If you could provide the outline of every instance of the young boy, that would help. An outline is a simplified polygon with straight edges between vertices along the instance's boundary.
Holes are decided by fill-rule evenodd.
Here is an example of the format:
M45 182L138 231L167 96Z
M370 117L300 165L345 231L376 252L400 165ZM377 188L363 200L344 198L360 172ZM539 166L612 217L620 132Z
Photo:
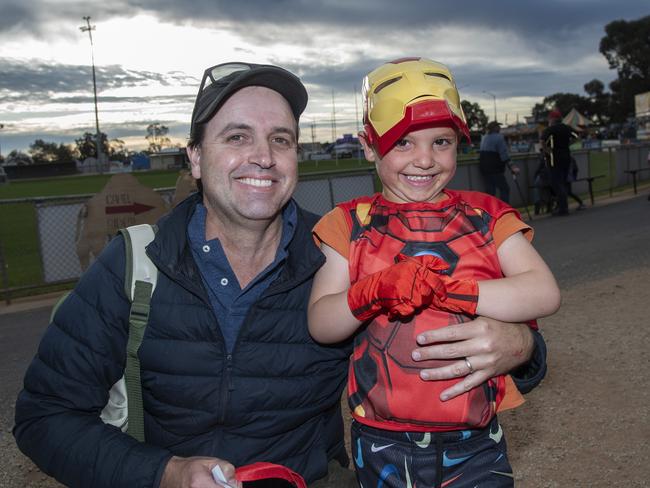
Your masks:
M529 242L533 230L521 221L517 212L502 201L483 193L446 190L456 170L456 155L459 137L470 136L452 75L444 65L421 58L406 58L382 65L364 78L364 132L359 134L367 159L375 164L383 186L382 193L341 204L321 219L313 231L328 261L315 276L309 307L309 329L315 340L325 343L341 342L359 329L349 371L348 398L353 415L352 444L359 483L366 487L454 486L512 486L513 481L502 433L495 416L498 407L520 405L521 397L508 377L499 376L451 400L440 394L455 381L425 381L423 370L444 365L446 361L414 361L410 355L425 331L470 320L478 314L509 322L525 321L555 313L560 303L559 291L551 272ZM472 374L473 366L467 357L465 374Z

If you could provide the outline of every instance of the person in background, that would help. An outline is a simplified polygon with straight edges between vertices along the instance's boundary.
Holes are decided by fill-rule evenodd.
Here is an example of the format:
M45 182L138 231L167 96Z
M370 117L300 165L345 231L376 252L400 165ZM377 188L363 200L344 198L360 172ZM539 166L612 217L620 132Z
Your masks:
M500 199L509 204L510 190L509 185L505 176L506 167L513 176L519 174L519 168L510 165L510 158L506 142L504 137L500 132L500 125L497 121L493 121L487 124L488 133L482 137L479 152L479 169L485 183L486 193L495 196L498 190Z
M571 160L568 172L567 179L567 196L570 197L578 203L576 210L580 211L586 209L583 201L577 194L573 193L572 186L573 182L577 181L578 172L579 170L577 162L573 156L571 156Z
M554 216L565 216L569 214L568 207L568 189L567 185L569 176L569 170L571 163L571 156L570 145L572 141L578 138L578 134L569 126L562 122L562 115L559 110L555 109L550 112L548 117L549 125L543 132L541 138L542 149L547 152L551 177L551 184L557 199L557 208L553 213Z

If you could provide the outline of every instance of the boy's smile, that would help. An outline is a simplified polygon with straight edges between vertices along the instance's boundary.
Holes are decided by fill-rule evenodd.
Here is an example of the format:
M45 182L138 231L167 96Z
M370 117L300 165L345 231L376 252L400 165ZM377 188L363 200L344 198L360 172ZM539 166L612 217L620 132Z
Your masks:
M367 160L375 162L378 174L383 186L383 194L386 199L399 203L420 202L437 202L446 198L442 191L453 177L455 173L458 135L452 127L433 127L412 131L405 135L383 158L379 158L373 149L368 145L366 139L361 137Z

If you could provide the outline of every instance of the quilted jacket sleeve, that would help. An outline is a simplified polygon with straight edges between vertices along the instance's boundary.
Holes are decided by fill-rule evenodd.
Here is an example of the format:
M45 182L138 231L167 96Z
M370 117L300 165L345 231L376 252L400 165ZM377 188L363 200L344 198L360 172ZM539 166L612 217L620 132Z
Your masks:
M99 416L108 399L108 390L123 374L128 326L129 303L123 291L125 258L123 238L117 236L81 278L76 288L61 305L43 337L36 355L26 373L24 387L16 402L15 426L13 432L19 448L45 472L70 487L118 488L155 487L159 485L163 469L171 453L164 449L138 442L115 427L104 424Z
M545 376L547 369L547 363L546 361L547 353L545 340L539 331L532 329L533 337L535 344L533 355L530 361L511 373L514 382L520 392L526 394L539 385Z

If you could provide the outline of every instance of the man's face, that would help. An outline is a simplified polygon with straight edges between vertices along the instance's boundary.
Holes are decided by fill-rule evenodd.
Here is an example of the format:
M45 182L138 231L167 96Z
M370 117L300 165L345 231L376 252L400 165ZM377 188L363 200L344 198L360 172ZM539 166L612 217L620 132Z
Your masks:
M297 183L297 125L288 103L280 94L268 88L255 86L241 89L229 98L206 125L203 141L199 147L188 149L193 178L201 178L205 203L210 214L221 221L247 226L270 221L278 217L283 206L290 198Z
M369 161L374 161L383 187L383 195L387 200L399 203L422 202L436 202L446 198L442 191L455 175L458 133L450 127L433 127L410 132L400 139L395 146L380 159L364 138L361 139L364 146L366 157Z

